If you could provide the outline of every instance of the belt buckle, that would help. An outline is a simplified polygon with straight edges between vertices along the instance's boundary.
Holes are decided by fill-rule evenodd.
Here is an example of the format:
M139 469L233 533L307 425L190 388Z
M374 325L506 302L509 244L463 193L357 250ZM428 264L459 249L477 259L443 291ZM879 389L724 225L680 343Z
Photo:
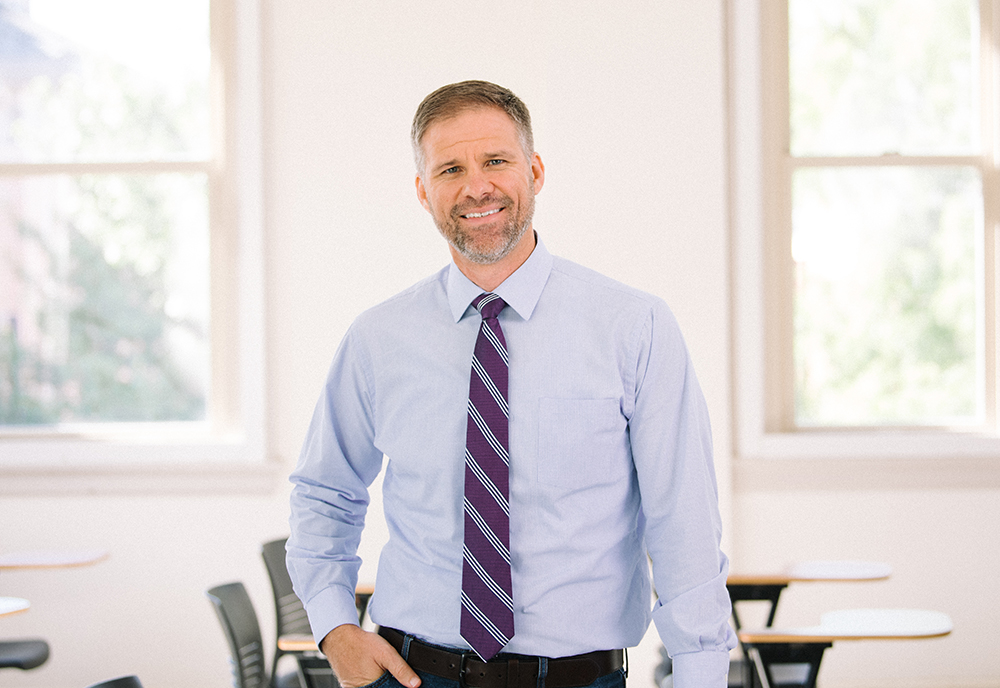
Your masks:
M469 656L475 656L474 651L463 651L460 656L459 670L458 675L459 688L469 688L465 680L466 674L466 661Z

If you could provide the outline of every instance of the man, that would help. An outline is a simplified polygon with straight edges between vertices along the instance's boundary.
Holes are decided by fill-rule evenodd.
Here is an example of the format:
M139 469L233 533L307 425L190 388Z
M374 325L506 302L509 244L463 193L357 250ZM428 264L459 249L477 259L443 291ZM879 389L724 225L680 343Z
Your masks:
M708 414L677 324L663 301L549 254L532 226L535 196L544 186L545 169L533 145L529 112L513 93L492 83L473 81L443 87L426 98L415 115L412 139L417 166L416 194L449 244L453 262L443 270L357 318L336 353L295 471L288 562L296 591L304 603L317 641L345 688L373 683L428 688L566 688L623 686L622 649L639 643L652 617L671 657L677 688L724 687L733 638L725 580L729 563L719 548L720 528ZM371 484L381 469L387 457L382 499L390 538L381 553L370 615L380 627L379 635L359 629L354 604L359 542ZM650 560L658 598L651 613Z

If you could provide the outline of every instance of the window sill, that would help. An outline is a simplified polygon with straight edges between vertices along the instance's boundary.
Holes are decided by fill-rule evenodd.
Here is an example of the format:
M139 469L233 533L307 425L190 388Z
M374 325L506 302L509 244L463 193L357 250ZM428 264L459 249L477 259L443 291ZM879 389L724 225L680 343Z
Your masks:
M889 458L938 458L959 457L1000 458L1000 435L980 431L940 428L915 429L869 428L826 430L804 430L785 432L759 432L747 422L742 429L742 454L755 458Z
M274 491L280 478L289 471L282 462L266 459L260 442L250 442L240 438L210 438L187 435L169 439L165 438L44 436L28 437L7 437L0 440L0 495L130 493L241 493L262 494Z
M287 471L282 463L274 461L259 464L237 463L146 464L120 465L112 464L49 468L20 468L0 467L0 496L126 494L269 494L275 492Z
M738 489L753 491L778 489L782 490L815 489L823 490L888 489L1000 489L1000 437L991 434L941 430L882 430L811 431L782 433L764 433L744 440L734 463L734 478Z

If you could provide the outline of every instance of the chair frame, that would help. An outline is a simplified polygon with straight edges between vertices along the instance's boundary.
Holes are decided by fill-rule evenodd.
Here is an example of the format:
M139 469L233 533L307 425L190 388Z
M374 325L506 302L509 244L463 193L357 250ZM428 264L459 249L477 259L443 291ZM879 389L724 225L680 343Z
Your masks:
M234 688L267 688L273 685L272 676L268 670L259 624L253 604L245 587L242 582L232 582L210 588L206 593L223 629L230 652L230 663L232 671Z
M48 644L45 640L32 638L0 640L0 669L13 668L21 670L30 670L43 665L49 659L50 649Z
M93 684L86 688L143 688L142 684L136 675L127 675Z
M273 594L276 624L275 645L272 666L272 675L277 672L279 659L286 654L295 654L277 647L277 639L285 635L298 634L311 635L311 629L302 603L294 592L285 561L285 545L288 538L281 538L264 543L261 547L261 555L264 561Z

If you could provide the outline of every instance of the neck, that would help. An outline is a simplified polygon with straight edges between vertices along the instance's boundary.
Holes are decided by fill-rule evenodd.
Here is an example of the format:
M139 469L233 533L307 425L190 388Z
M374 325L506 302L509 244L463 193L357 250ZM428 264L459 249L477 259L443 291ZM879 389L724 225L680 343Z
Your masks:
M454 261L462 273L471 281L486 292L492 292L522 265L532 253L536 244L535 233L530 227L508 255L494 263L488 264L480 264L469 261L453 247L449 246Z

